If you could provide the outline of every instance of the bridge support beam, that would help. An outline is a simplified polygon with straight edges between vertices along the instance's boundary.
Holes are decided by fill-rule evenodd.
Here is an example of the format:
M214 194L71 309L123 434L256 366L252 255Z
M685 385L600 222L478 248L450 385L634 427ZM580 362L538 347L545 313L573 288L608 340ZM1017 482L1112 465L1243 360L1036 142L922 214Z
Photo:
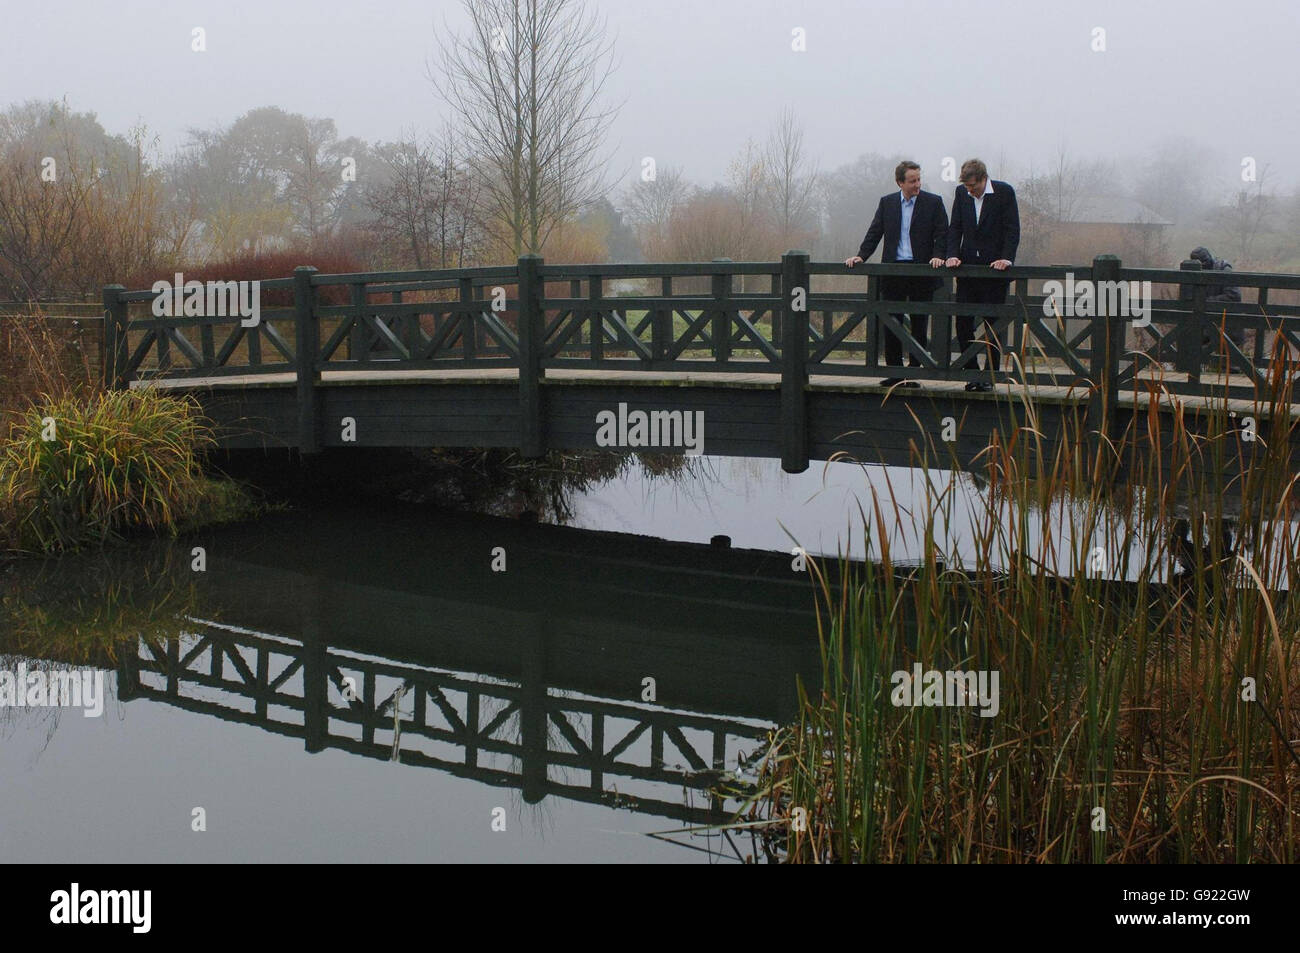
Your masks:
M1112 469L1103 465L1103 454L1109 453L1109 447L1116 436L1115 430L1119 364L1125 349L1127 315L1122 301L1116 297L1119 313L1109 314L1111 295L1102 289L1117 287L1121 265L1120 259L1112 254L1094 258L1092 273L1095 301L1094 315L1091 319L1091 340L1090 375L1093 385L1086 411L1089 463L1098 478Z
M319 447L318 416L319 411L317 389L320 379L318 356L320 348L319 327L314 313L315 293L310 280L317 270L310 266L298 266L294 272L295 334L295 358L297 379L298 441L299 453L305 455L318 453Z
M127 386L126 369L129 360L127 330L127 304L120 300L120 295L126 292L126 288L118 283L104 288L103 299L105 309L101 352L103 372L103 382L106 389L111 390L123 389Z
M780 438L783 471L791 473L804 472L808 467L807 388L807 369L809 326L809 253L793 249L782 256L781 287L781 348L782 356Z
M545 455L540 382L543 375L541 364L544 341L544 317L541 304L543 286L540 271L543 261L541 256L531 254L520 257L518 261L518 327L519 357L520 447L522 457L537 458Z
M1191 301L1192 314L1181 322L1178 334L1175 370L1186 373L1190 382L1199 383L1202 363L1205 358L1203 344L1206 320L1206 285L1198 284L1189 287L1185 285L1180 288L1180 298ZM1180 263L1181 271L1201 271L1201 262L1189 258Z

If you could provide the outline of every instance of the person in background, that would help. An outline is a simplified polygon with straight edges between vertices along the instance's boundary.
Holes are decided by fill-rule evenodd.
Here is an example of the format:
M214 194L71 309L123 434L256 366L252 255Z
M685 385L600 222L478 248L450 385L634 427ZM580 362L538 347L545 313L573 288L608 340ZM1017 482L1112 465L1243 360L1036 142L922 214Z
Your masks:
M1224 283L1206 285L1206 298L1207 310L1213 319L1211 323L1218 325L1221 315L1214 315L1212 305L1216 303L1229 304L1238 304L1242 301L1239 287ZM1223 259L1215 258L1205 246L1199 246L1190 253L1190 259L1200 263L1202 271L1232 271L1231 265ZM1229 327L1226 334L1227 338L1239 349L1244 346L1245 329L1238 327ZM1214 347L1217 337L1207 329L1202 341L1204 347ZM1191 297L1190 286L1185 286L1183 293L1185 297Z
M980 159L970 159L963 163L960 174L961 184L956 189L947 245L949 257L946 263L950 268L964 264L989 267L994 271L1004 271L1013 264L1020 237L1018 206L1014 191L1008 183L989 179L985 164ZM959 302L993 304L1005 304L1010 280L1005 278L959 277L956 283L955 301ZM991 373L1001 370L1002 358L1001 342L991 319L986 317L984 323L987 347L984 369ZM956 322L959 353L964 352L974 340L974 316L958 316ZM992 391L992 381L970 381L965 388L970 391ZM976 369L976 358L972 356L960 369Z
M922 190L920 166L916 162L905 160L896 167L895 178L900 190L881 197L875 214L856 256L846 259L845 264L851 268L870 257L883 237L882 262L928 262L933 269L944 265L948 226L948 218L941 197ZM878 300L920 302L930 302L944 280L940 278L901 276L882 276L878 285ZM885 333L885 363L889 366L903 366L902 341L894 331ZM928 314L912 313L910 317L910 334L923 349L928 347ZM893 377L882 380L883 386L919 387L917 382ZM915 367L921 363L914 354L909 356L908 365ZM902 325L904 314L892 314Z

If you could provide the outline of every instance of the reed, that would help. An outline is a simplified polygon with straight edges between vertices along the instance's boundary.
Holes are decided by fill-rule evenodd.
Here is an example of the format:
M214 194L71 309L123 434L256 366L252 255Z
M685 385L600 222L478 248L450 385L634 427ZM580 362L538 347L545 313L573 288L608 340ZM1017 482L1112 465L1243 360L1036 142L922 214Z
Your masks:
M1073 418L1066 438L1048 445L1034 426L1040 412L1026 392L1017 396L1025 425L988 443L973 482L935 469L945 455L932 439L916 464L926 473L923 504L907 506L891 485L863 503L861 523L875 561L813 564L822 660L821 685L800 684L800 720L776 733L754 790L736 821L761 825L769 858L788 862L1296 862L1298 853L1300 609L1287 596L1300 561L1289 453L1293 363L1279 350L1269 371L1270 391L1252 412L1275 423L1254 466L1242 467L1241 409L1215 400L1198 427L1188 413L1168 418L1155 411L1170 396L1158 388L1124 434L1092 442L1083 416ZM922 669L998 673L997 714L986 718L975 705L896 705L894 672ZM889 548L915 524L923 555L916 566L895 564ZM959 520L968 520L973 544L959 553L948 543ZM1240 513L1227 512L1228 498L1241 498Z
M198 453L211 442L194 402L147 391L113 391L84 398L73 395L45 397L18 414L0 448L0 522L10 550L53 553L106 542L135 530L175 532L206 510L230 511L229 490L206 478L199 464Z

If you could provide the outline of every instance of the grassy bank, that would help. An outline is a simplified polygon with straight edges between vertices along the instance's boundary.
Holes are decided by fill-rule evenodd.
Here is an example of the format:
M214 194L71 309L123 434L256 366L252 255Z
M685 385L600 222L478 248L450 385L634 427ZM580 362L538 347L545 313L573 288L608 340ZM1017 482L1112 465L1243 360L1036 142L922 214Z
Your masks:
M1027 426L1004 444L994 441L982 459L979 507L958 506L957 481L932 480L920 507L885 490L864 506L862 529L883 556L879 563L842 565L845 586L819 585L823 689L801 693L801 719L777 734L742 820L756 827L771 859L795 862L1296 862L1300 845L1300 608L1286 595L1300 565L1288 447L1291 367L1277 360L1269 410L1278 420L1264 462L1240 479L1241 513L1227 513L1224 472L1243 447L1239 420L1223 405L1213 410L1210 439L1151 413L1099 452L1089 452L1082 421L1071 439L1047 449L1033 431L1034 408L1026 404ZM945 679L937 694L913 693L910 677L918 663L921 671L984 673L997 704L985 704L970 680ZM889 559L889 541L915 519L925 555L918 566L897 566ZM949 528L968 518L974 553L944 552ZM1168 464L1133 450L1169 446ZM1126 463L1127 481L1111 480Z
M0 529L7 550L28 553L56 553L105 543L139 531L175 533L246 517L256 510L252 500L238 485L206 475L198 456L211 441L194 402L145 391L119 391L92 395L39 399L16 417L0 446Z
M144 391L103 392L89 362L77 356L50 321L38 315L6 315L0 337L0 365L7 371L0 393L0 556L30 553L52 554L104 543L138 532L176 533L256 515L258 504L241 485L205 474L200 457L213 442L194 402Z

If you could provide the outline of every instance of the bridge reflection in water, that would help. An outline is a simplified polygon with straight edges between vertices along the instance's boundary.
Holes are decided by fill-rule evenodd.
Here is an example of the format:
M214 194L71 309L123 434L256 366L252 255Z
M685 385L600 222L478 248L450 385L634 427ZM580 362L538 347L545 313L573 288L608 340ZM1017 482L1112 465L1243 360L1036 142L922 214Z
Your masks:
M396 511L385 516L369 509L356 532L311 533L309 517L290 515L214 535L202 589L204 606L220 606L219 618L189 617L177 638L142 637L118 653L119 697L145 698L303 740L308 752L331 749L442 771L497 787L516 787L530 804L550 795L617 806L694 825L716 824L736 806L713 791L724 773L761 750L769 729L795 715L795 673L814 683L819 672L812 595L807 575L792 573L788 556L438 513L438 539L421 550L402 543L429 528ZM509 552L509 573L491 573L484 538ZM448 572L448 562L465 544L476 554ZM387 545L368 553L365 542L383 539Z

